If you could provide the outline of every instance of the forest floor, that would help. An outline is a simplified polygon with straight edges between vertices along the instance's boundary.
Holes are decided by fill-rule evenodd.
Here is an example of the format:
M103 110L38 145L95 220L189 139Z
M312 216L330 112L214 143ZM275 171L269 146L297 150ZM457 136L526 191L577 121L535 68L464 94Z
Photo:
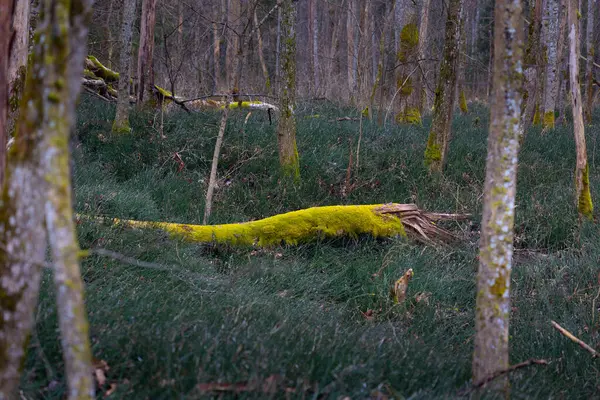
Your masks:
M270 125L266 114L253 112L244 130L245 112L234 112L227 130L219 171L220 181L211 223L241 222L317 205L386 203L415 203L426 211L474 214L473 221L449 226L462 240L453 247L434 248L399 239L339 239L266 250L195 244L174 240L160 232L129 229L82 220L77 226L81 248L104 248L152 264L142 268L96 254L82 261L94 357L105 362L106 381L98 397L156 399L228 397L257 398L459 398L472 396L470 377L473 346L478 227L482 206L488 120L487 109L474 107L470 115L455 117L447 167L442 178L430 178L422 163L430 119L422 127L364 124L358 172L353 174L350 189L344 190L350 153L356 149L360 123L335 119L358 113L321 103L298 108L298 136L302 181L296 187L279 182L275 124ZM528 131L519 157L515 263L511 286L510 363L534 358L548 360L550 365L526 367L510 374L513 398L591 398L600 394L598 360L557 332L550 323L553 319L593 347L600 345L600 232L596 224L578 221L574 205L575 145L570 125L543 134L535 127ZM114 109L83 94L76 131L80 143L74 154L74 192L76 213L113 217L201 224L205 193L220 113L172 113L164 118L164 140L156 129L161 116L138 114L132 115L133 134L114 138L110 133ZM45 272L39 310L22 383L23 398L61 399L65 397L64 367L61 356L51 273ZM600 204L600 114L595 114L595 124L587 129L592 198ZM397 305L390 299L389 288L409 267L415 271L404 304ZM225 384L236 384L237 395Z

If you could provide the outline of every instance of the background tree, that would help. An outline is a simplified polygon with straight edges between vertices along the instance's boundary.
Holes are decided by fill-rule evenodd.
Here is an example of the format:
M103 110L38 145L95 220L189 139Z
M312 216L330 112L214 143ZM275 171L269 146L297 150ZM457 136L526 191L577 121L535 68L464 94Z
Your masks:
M594 59L596 50L596 44L594 32L595 30L595 22L594 17L595 13L600 13L598 9L599 4L597 0L588 0L586 29L586 58L587 56L586 69L585 90L586 100L584 110L584 118L586 123L590 124L592 120L594 93Z
M589 169L587 161L587 156L584 124L582 112L582 101L580 88L579 71L580 45L580 39L579 26L577 22L578 18L578 10L576 7L575 0L568 0L569 42L569 71L573 120L576 148L576 165L575 176L576 198L577 209L580 215L590 219L593 217L593 206L590 191Z
M558 87L558 56L557 49L559 34L559 4L560 0L546 0L545 29L543 38L546 57L545 79L544 102L544 107L543 128L554 128L555 124L555 110Z
M126 133L130 132L129 117L129 82L131 78L130 70L132 50L132 27L134 22L137 0L124 0L124 5L122 17L122 25L120 49L120 60L119 64L120 68L118 101L117 105L115 118L112 127L112 131L116 133Z
M522 127L520 123L523 50L522 8L520 1L496 0L494 16L495 20L494 35L494 72L485 184L477 281L476 330L473 364L473 380L476 385L492 374L508 367L508 353L510 298L510 280L513 251L513 234L517 177L517 160ZM499 389L507 389L507 380L505 376L494 381Z
M137 104L141 105L152 100L154 88L154 35L156 15L156 6L157 0L142 0L142 4L139 47L138 52L137 77L138 84L137 91Z
M446 23L444 49L435 97L433 118L425 153L425 165L429 167L430 172L441 172L445 164L449 144L453 109L456 90L457 70L456 72L459 53L460 19L462 4L462 0L449 0L448 7L448 14Z
M284 177L291 178L296 181L300 179L299 158L296 142L296 123L294 114L296 95L296 35L295 31L296 15L296 6L294 0L284 0L282 4L282 34L283 38L282 71L283 73L280 94L280 104L281 114L277 128L277 132L279 155L280 163Z

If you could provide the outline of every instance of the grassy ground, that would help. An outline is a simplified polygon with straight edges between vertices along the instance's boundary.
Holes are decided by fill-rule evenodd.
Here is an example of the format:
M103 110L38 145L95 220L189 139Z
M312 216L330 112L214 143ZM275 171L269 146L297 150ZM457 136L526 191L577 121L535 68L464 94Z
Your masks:
M171 240L161 233L110 227L83 221L78 227L82 248L100 247L165 266L166 270L135 267L94 255L82 262L94 354L110 366L100 397L105 395L110 383L117 385L110 398L206 398L202 383L276 380L279 384L277 394L264 394L259 385L239 398L283 398L286 387L290 398L368 398L379 394L415 399L469 397L471 358L473 348L477 227L482 202L488 120L486 110L478 107L468 116L456 118L446 175L432 180L423 169L422 159L429 121L422 127L379 127L365 123L359 172L347 197L343 189L351 149L357 145L358 122L333 120L352 112L327 105L300 107L298 130L302 183L296 187L279 183L274 127L265 116L254 112L244 128L244 114L236 114L228 128L220 166L220 180L212 223L243 221L315 205L397 202L414 202L429 211L474 213L475 224L452 227L464 240L455 248L433 249L399 240L344 239L266 250L190 244ZM552 330L550 319L557 321L593 346L599 344L600 312L594 308L599 298L600 233L596 224L578 224L573 197L574 142L571 129L559 128L542 136L535 127L527 135L520 157L515 245L518 249L512 283L511 363L539 357L552 361L548 367L531 367L511 374L513 398L589 398L599 395L597 360ZM219 115L177 114L165 118L164 141L153 127L153 115L133 115L133 135L115 138L109 135L113 109L86 97L81 103L77 133L81 143L75 152L75 203L77 212L115 217L194 223L201 223L207 179ZM50 272L46 273L22 386L26 398L60 399L66 394ZM592 198L600 200L600 166L595 162L599 126L587 130ZM389 285L410 267L416 272L405 305L394 305L389 298ZM371 278L383 266L382 276Z

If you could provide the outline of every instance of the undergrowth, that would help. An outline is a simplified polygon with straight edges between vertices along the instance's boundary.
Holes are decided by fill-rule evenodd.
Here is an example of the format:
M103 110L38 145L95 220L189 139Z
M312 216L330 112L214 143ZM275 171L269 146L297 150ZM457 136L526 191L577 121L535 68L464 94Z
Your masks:
M360 154L357 161L358 121L335 121L340 116L357 117L359 113L326 105L299 107L297 140L301 159L301 183L294 187L279 181L275 129L266 116L255 112L244 126L245 113L232 113L219 166L219 181L211 223L246 221L317 205L386 203L415 203L425 211L473 213L473 222L452 227L464 240L459 246L434 249L400 240L340 239L266 250L192 244L171 240L164 233L134 230L82 221L77 225L81 248L104 248L157 266L153 269L127 265L119 261L92 255L82 261L94 356L108 363L107 384L98 392L101 399L114 383L112 398L204 398L212 395L201 390L203 383L263 382L274 375L281 379L279 392L267 395L258 388L234 396L238 398L282 398L286 387L290 398L367 398L383 394L414 399L468 397L473 343L478 224L482 206L488 120L486 109L474 106L470 115L455 117L448 161L444 177L429 177L422 162L428 126L380 126L365 122ZM596 225L577 221L573 183L575 152L572 129L566 126L543 134L534 127L527 134L520 154L511 319L511 363L539 357L552 361L548 367L531 367L511 374L513 398L589 398L598 394L597 361L551 328L552 318L593 346L600 344L598 316L600 236ZM219 115L174 113L165 116L163 140L154 115L133 113L131 135L110 136L113 109L84 96L80 106L76 135L74 178L75 207L78 213L142 220L200 223ZM38 313L22 383L23 394L29 398L65 398L64 366L61 357L50 272L44 278ZM389 297L389 287L410 267L415 271L406 303L396 306ZM595 164L598 124L587 130L592 198L598 201L599 167ZM353 167L352 180L346 180L351 151Z

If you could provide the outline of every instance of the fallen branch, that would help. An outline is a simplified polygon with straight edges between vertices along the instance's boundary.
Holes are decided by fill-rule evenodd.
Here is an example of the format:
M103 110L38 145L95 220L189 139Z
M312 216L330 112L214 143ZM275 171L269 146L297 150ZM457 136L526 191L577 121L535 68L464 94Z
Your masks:
M496 372L486 377L481 381L473 385L472 390L481 388L490 382L504 375L512 372L519 369L533 365L547 365L550 363L546 360L542 359L530 359L523 362L510 366L507 368Z
M427 215L413 204L391 204L333 206L315 207L278 215L255 221L218 225L196 225L161 222L126 220L116 218L88 217L92 219L108 222L116 226L125 226L135 228L162 230L176 237L193 242L206 243L214 242L235 245L244 245L266 247L283 243L293 245L325 237L356 237L363 234L369 234L375 237L407 236L422 243L434 245L456 241L457 237L450 232L436 225ZM434 214L438 218L442 215L447 219L456 219L455 214Z
M572 341L580 345L582 348L591 353L593 358L595 358L599 356L597 351L587 344L573 335L573 334L564 328L554 321L552 320L551 322L554 327L555 328L562 334L568 338Z

